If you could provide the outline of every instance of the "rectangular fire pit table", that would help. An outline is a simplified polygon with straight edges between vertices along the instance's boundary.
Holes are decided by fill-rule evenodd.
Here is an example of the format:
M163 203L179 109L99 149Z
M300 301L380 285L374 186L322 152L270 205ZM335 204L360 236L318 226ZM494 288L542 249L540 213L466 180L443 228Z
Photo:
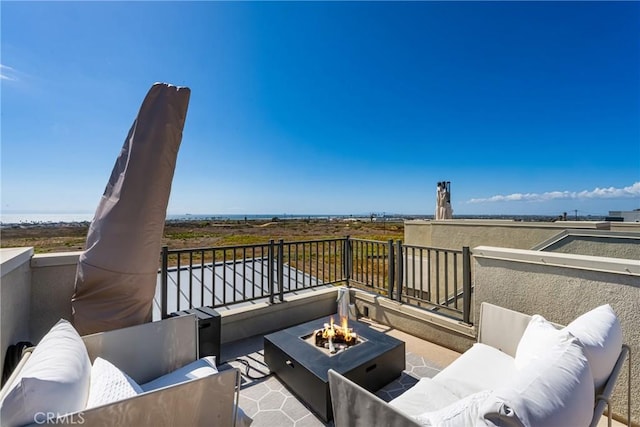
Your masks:
M326 422L333 418L328 379L328 370L333 369L352 381L373 393L398 377L405 368L405 342L379 332L364 324L353 321L348 325L365 341L330 356L322 349L316 347L304 340L315 330L321 329L328 318L312 321L264 336L264 359L270 370L296 395L301 399L321 418Z

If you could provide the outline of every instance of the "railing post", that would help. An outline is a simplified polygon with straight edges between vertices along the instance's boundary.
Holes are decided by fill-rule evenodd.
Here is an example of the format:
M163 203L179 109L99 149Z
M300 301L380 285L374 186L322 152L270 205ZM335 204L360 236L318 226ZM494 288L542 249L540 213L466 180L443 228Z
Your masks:
M268 277L269 301L272 305L274 302L274 262L274 241L273 239L269 241L268 252L268 267L267 271Z
M395 273L395 263L394 248L394 244L392 239L387 241L388 257L388 294L389 298L393 298L394 287Z
M351 268L353 260L352 261L353 254L351 248L350 236L347 235L344 240L343 245L343 277L345 278L347 287L350 287Z
M282 302L284 299L283 293L284 294L283 288L284 282L284 262L283 264L284 256L284 240L280 239L278 243L278 255L277 264L279 295L279 300Z
M468 324L472 323L470 320L471 304L471 294L472 290L471 283L471 272L470 251L469 247L466 246L462 248L463 266L463 321Z
M397 239L396 244L396 249L395 253L396 261L396 279L395 283L396 293L396 300L402 303L402 292L404 280L403 267L403 256L402 241Z
M168 245L163 245L161 253L161 318L163 319L168 317L168 304L167 299L168 277Z

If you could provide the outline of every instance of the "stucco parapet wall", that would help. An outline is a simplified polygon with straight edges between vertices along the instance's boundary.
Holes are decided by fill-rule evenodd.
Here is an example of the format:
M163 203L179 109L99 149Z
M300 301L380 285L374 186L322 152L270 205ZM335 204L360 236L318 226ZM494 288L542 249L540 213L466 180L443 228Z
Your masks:
M427 310L416 307L368 292L359 289L351 288L352 298L358 299L373 305L378 305L385 309L395 311L419 321L446 329L475 340L477 333L475 327L454 319L451 319L441 315L428 312Z
M232 308L225 310L220 310L219 313L222 318L232 318L236 321L248 319L254 317L258 311L264 313L284 310L299 306L303 306L311 302L328 298L337 298L338 287L330 288L316 288L307 293L296 295L290 294L285 296L285 303L279 302L272 304L266 301L259 302L247 306Z
M20 247L16 248L4 248L0 249L0 277L4 276L24 264L28 263L33 255L34 251L33 247Z
M546 252L485 246L478 246L473 249L472 253L475 258L480 258L495 259L532 264L536 264L603 272L637 276L640 276L640 261L624 259L581 255Z
M448 226L459 226L482 227L493 226L521 228L532 228L569 229L581 229L606 230L610 229L610 222L592 221L567 221L547 222L523 221L491 219L475 220L477 219L451 219L449 220L409 220L405 221L405 225L428 225L437 226L441 225Z
M43 254L35 254L31 260L31 267L47 267L69 265L77 264L80 256L84 252L80 251L76 251L72 252L59 253Z

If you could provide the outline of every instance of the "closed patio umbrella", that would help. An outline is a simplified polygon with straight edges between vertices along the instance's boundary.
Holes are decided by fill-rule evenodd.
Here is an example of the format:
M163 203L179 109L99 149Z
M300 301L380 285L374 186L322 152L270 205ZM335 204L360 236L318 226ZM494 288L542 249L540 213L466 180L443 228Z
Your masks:
M80 334L87 334L130 326L150 321L166 213L177 156L182 136L191 89L157 82L149 90L134 121L118 157L88 232L85 251L81 254L75 279L75 292L72 298L73 322Z

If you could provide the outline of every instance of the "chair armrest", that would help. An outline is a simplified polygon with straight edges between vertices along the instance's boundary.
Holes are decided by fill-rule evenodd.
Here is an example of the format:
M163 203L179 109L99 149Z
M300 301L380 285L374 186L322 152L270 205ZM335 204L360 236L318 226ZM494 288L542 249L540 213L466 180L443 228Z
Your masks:
M376 425L412 427L420 425L410 417L402 413L379 398L331 369L328 372L331 398L333 408L334 422L335 427L368 427Z
M0 391L0 400L1 402L9 391L11 386L15 381L19 374L22 369L31 355L35 347L31 347L24 350L22 357L18 363L14 370L5 383L3 387Z
M619 356L610 375L601 392L597 393L593 417L591 422L590 427L596 427L600 421L606 407L608 407L608 425L611 426L612 410L610 406L610 399L614 391L617 380L625 360L629 355L629 373L627 395L628 400L627 417L628 425L631 426L631 366L630 349L628 345L623 345Z
M515 358L516 350L519 342L531 318L531 316L485 302L482 302L480 310L480 314L478 336L478 342L491 346Z
M164 388L141 394L134 397L98 407L62 416L54 421L58 425L75 425L80 424L106 426L139 425L167 426L188 425L233 426L236 418L236 395L239 373L238 369L230 369L213 375L188 381Z
M169 318L163 320L110 331L93 334L82 337L92 363L96 357L101 357L112 363L139 383L145 383L190 363L198 358L198 327L196 315L188 315Z

